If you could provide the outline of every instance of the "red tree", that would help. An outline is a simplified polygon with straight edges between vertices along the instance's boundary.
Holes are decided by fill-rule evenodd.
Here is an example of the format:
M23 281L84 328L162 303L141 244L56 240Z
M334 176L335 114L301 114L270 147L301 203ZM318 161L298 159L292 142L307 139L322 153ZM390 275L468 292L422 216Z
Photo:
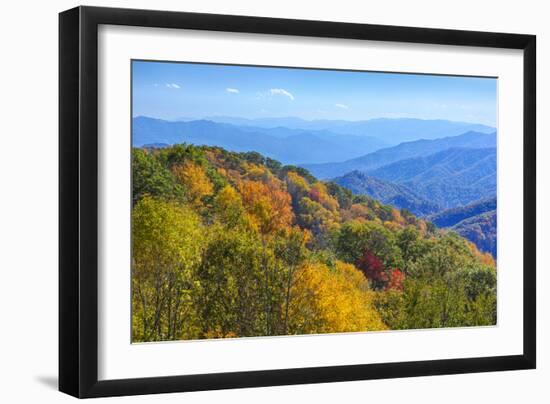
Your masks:
M364 274L371 283L372 286L376 289L380 289L385 287L389 280L389 277L386 271L382 262L375 254L368 250L366 250L363 255L359 260L356 265Z
M403 283L405 279L405 275L400 269L396 268L390 270L389 279L385 289L388 290L392 290L403 291Z
M316 202L321 203L321 196L320 191L318 188L314 187L312 188L311 188L308 194L309 198Z

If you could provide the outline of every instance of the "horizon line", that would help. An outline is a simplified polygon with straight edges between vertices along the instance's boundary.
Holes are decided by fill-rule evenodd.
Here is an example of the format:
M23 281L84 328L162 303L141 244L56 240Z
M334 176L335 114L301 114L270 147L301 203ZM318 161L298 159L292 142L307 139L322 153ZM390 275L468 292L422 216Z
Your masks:
M359 122L365 122L377 120L407 120L430 121L439 121L477 125L481 125L495 129L496 129L496 125L477 122L454 120L439 118L424 118L402 117L384 117L384 116L373 118L361 119L357 120L341 119L320 118L314 119L308 119L297 116L272 116L266 117L248 118L239 116L222 115L218 116L190 117L168 118L151 116L140 114L138 115L132 116L132 119L139 118L145 118L161 120L171 122L200 121L207 121L216 122L215 118L228 119L240 119L250 121L259 121L273 119L297 119L306 122L333 121L350 122L358 123Z

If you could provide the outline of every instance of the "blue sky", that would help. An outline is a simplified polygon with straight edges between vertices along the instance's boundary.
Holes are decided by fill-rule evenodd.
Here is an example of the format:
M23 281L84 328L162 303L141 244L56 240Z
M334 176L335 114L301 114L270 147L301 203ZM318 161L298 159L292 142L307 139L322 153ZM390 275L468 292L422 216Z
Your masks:
M496 126L496 103L497 79L424 75L279 68L202 64L133 61L133 114L165 119L192 118L202 118L212 116L228 116L248 118L277 117L291 116L306 119L330 119L363 120L382 117L393 118L399 117L429 119L443 119L479 123Z

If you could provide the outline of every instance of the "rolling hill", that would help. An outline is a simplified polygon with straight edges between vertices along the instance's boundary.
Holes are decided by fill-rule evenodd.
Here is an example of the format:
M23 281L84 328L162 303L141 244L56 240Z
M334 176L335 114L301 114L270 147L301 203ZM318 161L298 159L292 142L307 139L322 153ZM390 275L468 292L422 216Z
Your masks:
M452 148L428 156L402 160L373 170L369 170L368 174L374 177L406 186L415 191L418 195L435 203L444 208L450 208L465 205L480 199L496 195L496 148L477 149L461 148Z
M139 309L132 312L132 342L248 337L373 331L377 330L492 325L496 323L496 270L494 260L487 254L482 254L457 233L440 230L423 219L364 195L355 195L335 183L320 181L301 168L283 165L257 153L234 153L218 147L179 144L171 147L132 149L132 281L139 293L133 293L131 304ZM183 314L173 325L173 312Z
M360 157L341 162L328 163L322 164L302 164L303 167L307 169L314 175L320 178L331 178L343 175L352 171L368 171L402 160L417 157L427 156L442 151L452 148L492 148L496 147L496 133L492 133L488 134L476 132L469 132L456 136L448 137L432 140L419 140L410 142L406 142L393 147L384 148Z
M372 137L335 134L325 130L321 131L308 131L300 129L278 128L269 129L250 127L241 127L229 124L204 120L181 122L175 122L145 117L135 117L133 121L133 136L132 143L135 148L153 144L171 144L188 143L197 145L218 146L235 152L255 151L288 164L295 164L301 162L314 163L348 159L388 146L383 141Z
M426 218L440 228L448 228L456 232L465 238L471 241L482 251L491 253L495 259L497 256L497 225L496 218L497 200L495 196L491 198L483 199L464 206L442 211Z
M393 183L379 179L358 171L354 171L337 178L332 181L350 190L355 194L363 194L369 196L382 202L400 208L406 209L418 216L425 216L441 210L440 206L419 196L413 191L406 186Z
M473 242L481 252L482 251L491 253L494 258L497 258L497 223L496 210L494 210L489 212L483 213L464 220L450 228L463 237Z
M451 227L466 219L488 212L496 210L497 206L497 200L495 196L491 198L483 199L464 206L454 208L441 211L426 218L439 227Z

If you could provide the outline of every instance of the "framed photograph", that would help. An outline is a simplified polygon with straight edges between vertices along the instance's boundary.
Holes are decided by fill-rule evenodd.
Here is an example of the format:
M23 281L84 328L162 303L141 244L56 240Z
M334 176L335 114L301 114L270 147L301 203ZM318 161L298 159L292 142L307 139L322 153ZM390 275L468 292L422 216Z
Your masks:
M80 7L60 13L60 256L59 389L78 398L480 372L536 368L535 207L536 39L527 35L173 12Z

